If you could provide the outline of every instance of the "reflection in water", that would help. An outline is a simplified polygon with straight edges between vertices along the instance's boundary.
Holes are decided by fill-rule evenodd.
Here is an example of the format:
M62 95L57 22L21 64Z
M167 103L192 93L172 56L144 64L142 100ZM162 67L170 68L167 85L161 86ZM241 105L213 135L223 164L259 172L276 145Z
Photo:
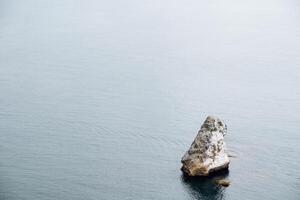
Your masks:
M227 170L206 178L202 177L187 177L187 176L183 174L182 177L182 182L189 193L195 200L224 200L225 198L225 194L226 188L217 185L215 182L218 179L222 179L227 177L229 173L228 174L228 170Z

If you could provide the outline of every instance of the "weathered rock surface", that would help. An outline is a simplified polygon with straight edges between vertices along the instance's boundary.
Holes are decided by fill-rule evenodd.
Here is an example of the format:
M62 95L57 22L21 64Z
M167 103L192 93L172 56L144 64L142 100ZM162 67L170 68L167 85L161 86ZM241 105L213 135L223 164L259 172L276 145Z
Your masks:
M217 184L224 187L228 187L230 185L230 181L225 179L218 179L220 180L216 180L216 184Z
M181 170L190 176L207 176L214 172L224 169L227 169L229 165L229 160L227 152L226 145L224 141L224 137L227 131L227 126L220 119L216 117L208 116L203 124L189 150L185 153L181 161L183 165Z

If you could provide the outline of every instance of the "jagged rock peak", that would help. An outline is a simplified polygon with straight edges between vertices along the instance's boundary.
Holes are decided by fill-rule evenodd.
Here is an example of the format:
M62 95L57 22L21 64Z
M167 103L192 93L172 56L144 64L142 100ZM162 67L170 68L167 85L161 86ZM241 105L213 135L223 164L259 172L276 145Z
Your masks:
M226 145L224 141L224 137L227 132L227 126L223 121L216 117L212 116L208 116L201 127L197 135L189 149L182 158L181 162L183 163L182 169L187 175L192 176L207 176L212 173L219 170L228 168L230 162L227 153Z

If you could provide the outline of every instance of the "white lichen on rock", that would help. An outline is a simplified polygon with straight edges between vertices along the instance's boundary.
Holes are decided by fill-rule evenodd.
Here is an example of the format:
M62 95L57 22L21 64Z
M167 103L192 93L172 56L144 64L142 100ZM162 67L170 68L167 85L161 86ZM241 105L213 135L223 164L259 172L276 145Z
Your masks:
M213 172L218 171L222 169L227 169L229 165L229 159L226 148L226 145L224 141L224 137L227 131L227 126L219 118L210 116L209 115L203 124L189 150L185 154L182 158L181 162L183 163L182 169L187 175L192 176L207 176Z

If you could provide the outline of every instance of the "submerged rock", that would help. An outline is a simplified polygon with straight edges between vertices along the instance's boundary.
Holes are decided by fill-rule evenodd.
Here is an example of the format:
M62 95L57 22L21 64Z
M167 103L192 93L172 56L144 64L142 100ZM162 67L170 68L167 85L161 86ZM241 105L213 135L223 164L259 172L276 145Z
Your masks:
M225 179L221 179L214 181L217 182L215 183L224 187L228 187L230 185L230 181Z
M181 170L190 176L207 176L214 172L224 169L227 169L229 165L229 160L226 147L224 140L224 137L227 131L227 126L220 119L216 117L208 116L203 124L189 150L185 153L181 161L183 165Z

